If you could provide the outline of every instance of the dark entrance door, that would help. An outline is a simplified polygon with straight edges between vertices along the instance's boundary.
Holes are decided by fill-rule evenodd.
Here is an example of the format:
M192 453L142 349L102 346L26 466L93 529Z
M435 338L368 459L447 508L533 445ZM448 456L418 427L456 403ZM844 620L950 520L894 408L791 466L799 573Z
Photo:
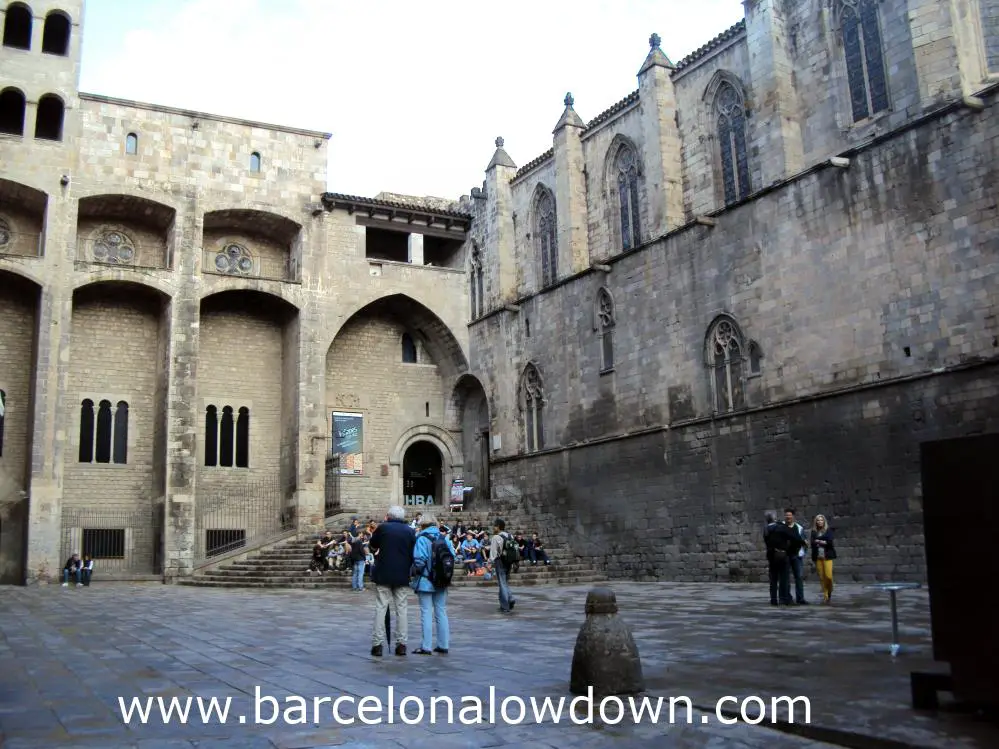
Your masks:
M408 506L439 505L443 502L442 488L443 474L441 453L431 442L419 441L411 445L405 453L403 462L404 504Z
M999 629L999 609L995 601L995 581L999 573L994 545L988 537L999 525L999 483L995 476L995 465L999 455L999 433L981 436L925 443L921 445L924 533L934 659L950 662L955 697L971 702L999 707L999 652L994 643Z
M478 485L476 493L481 502L485 502L489 500L490 495L489 476L489 463L491 447L490 446L491 439L489 430L484 430L481 434L480 444L481 444Z

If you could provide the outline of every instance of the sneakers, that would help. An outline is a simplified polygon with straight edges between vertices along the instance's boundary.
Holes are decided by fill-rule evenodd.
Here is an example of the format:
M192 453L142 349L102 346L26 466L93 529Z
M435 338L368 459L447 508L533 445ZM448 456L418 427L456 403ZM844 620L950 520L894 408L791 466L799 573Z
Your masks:
M78 588L83 587L83 584L81 583L77 583L76 586Z
M66 582L64 582L60 585L63 587L68 587L68 583Z

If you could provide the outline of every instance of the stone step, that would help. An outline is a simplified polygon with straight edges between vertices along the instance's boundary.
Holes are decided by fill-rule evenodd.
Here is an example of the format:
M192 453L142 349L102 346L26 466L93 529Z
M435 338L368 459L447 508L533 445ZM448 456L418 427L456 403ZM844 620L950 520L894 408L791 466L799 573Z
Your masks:
M239 580L207 580L199 577L185 579L177 583L181 585L200 587L232 588L275 589L338 589L349 590L349 585L331 585L318 579L289 582L251 582ZM545 585L574 585L601 582L606 582L607 576L595 574L586 576L563 578L554 578L542 581L512 581L511 585L515 591L517 587L531 587ZM495 584L495 580L489 581L478 579L475 583L460 583L451 587L488 587Z
M252 571L240 572L222 570L214 573L209 573L196 576L201 579L217 581L285 582L295 582L311 577L301 572L284 574L263 574ZM567 578L582 577L593 573L581 572L566 573L554 570L547 570L543 572L517 573L511 576L511 583L522 581L546 580L558 578ZM324 581L328 584L335 584L339 581L349 586L352 576L345 574L327 573L322 576L315 575L311 576L314 581ZM453 584L463 583L488 582L479 576L471 577L462 575L453 578Z

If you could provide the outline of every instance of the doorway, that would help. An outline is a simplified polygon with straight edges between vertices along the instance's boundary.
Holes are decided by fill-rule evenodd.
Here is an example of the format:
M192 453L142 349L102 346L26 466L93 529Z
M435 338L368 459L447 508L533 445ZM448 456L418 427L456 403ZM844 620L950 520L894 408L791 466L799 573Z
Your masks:
M441 505L443 501L443 462L441 453L435 445L427 441L420 440L409 446L404 455L403 462L403 497L405 506Z

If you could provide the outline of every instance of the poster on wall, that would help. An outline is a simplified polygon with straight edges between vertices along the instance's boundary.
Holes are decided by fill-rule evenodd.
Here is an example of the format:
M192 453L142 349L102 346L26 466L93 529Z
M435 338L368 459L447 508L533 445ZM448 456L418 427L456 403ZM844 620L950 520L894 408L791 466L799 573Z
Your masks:
M333 453L340 455L339 474L359 475L363 473L363 415L358 413L340 412L333 412Z
M452 482L450 497L450 504L454 509L462 506L464 502L464 496L465 490L463 478L455 478Z

